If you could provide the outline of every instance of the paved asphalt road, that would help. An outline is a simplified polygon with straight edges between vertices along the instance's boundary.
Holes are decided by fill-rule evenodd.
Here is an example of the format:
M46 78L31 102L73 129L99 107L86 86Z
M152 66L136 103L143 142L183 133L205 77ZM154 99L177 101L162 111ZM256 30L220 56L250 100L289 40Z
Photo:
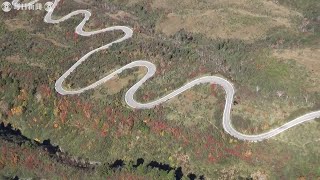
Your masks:
M80 59L57 80L55 84L55 88L57 92L63 95L73 95L82 93L88 90L93 89L109 80L118 74L127 69L138 67L146 67L148 71L146 75L134 85L126 92L125 99L126 102L130 107L140 109L148 109L160 104L180 94L196 85L205 83L218 84L222 86L226 93L226 101L223 116L223 127L225 131L236 138L241 140L254 141L254 142L268 139L288 129L297 125L320 117L320 111L312 112L299 117L277 128L265 133L254 135L248 135L240 133L232 126L231 119L231 110L234 98L235 90L233 86L230 82L223 78L215 76L206 76L192 81L163 97L155 101L143 104L138 102L133 98L135 93L141 85L154 75L156 71L156 66L150 62L142 60L134 61L124 66L117 70L94 83L86 87L76 90L65 90L62 85L65 79L83 62L93 54L99 51L104 50L116 43L119 43L132 37L133 31L129 27L123 26L115 26L91 32L85 32L83 28L85 24L89 19L91 15L91 12L84 10L77 10L59 19L52 19L52 13L60 0L55 0L51 11L48 11L43 20L47 23L51 23L55 24L66 20L76 15L83 14L84 18L80 24L76 27L75 32L80 35L85 36L89 36L110 31L114 31L119 30L124 32L124 36L117 40L93 50L89 52ZM15 7L21 6L18 0L14 0L13 3ZM39 0L35 0L27 4L31 5L37 2Z

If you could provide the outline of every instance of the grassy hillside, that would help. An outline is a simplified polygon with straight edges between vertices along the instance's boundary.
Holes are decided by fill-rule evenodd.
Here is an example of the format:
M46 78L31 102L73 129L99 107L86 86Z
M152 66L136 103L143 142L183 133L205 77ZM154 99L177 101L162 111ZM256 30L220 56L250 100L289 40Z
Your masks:
M92 37L82 37L74 34L74 29L81 20L80 15L62 23L54 25L43 23L44 12L22 11L12 11L8 13L0 12L0 121L18 128L27 137L41 142L47 139L74 156L88 158L92 161L113 162L120 159L126 162L134 162L141 157L147 162L155 161L167 164L176 169L181 168L185 179L191 173L210 179L240 179L244 177L276 179L286 178L291 179L302 177L313 179L320 176L319 155L319 120L296 127L269 140L257 143L251 143L240 141L231 137L224 132L221 124L225 98L221 87L205 85L198 86L161 105L149 110L134 110L128 107L124 101L124 93L145 74L146 69L138 68L126 71L106 84L78 96L61 96L54 91L54 83L66 70L88 51L110 42L122 36L121 31L96 35ZM231 81L237 89L232 115L233 124L239 131L249 134L255 134L265 132L307 112L320 109L319 63L320 27L319 1L285 0L272 1L264 0L219 1L164 0L104 0L98 1L74 0L61 3L54 15L59 17L77 9L90 9L93 14L85 29L94 30L115 25L125 25L134 29L134 36L129 40L93 55L76 70L65 82L65 88L79 88L94 82L120 67L135 60L145 59L157 65L157 74L138 91L136 99L142 102L148 102L164 95L192 80L205 75L218 75ZM29 176L42 177L41 173L34 175L32 169L19 169L26 164L7 165L0 162L0 174L5 176L25 173ZM97 177L116 177L120 179L131 175L131 169L116 174L102 166L92 173ZM147 179L167 176L172 179L172 172L154 172L147 168L142 168L140 173L134 171L135 179L150 171L150 176L141 176ZM76 177L87 173L58 165L58 173L51 176L62 177L60 171L65 173L69 177ZM22 151L18 145L10 145L18 151ZM41 161L48 161L46 157L42 157ZM32 155L38 152L31 149Z

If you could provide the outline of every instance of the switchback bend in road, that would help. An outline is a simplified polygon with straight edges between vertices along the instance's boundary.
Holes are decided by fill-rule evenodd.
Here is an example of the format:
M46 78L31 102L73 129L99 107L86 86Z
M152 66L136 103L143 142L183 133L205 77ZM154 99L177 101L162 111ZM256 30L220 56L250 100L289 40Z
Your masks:
M62 22L76 15L84 15L84 18L80 24L76 27L75 32L82 36L88 36L111 31L122 31L126 34L119 39L91 51L86 54L81 58L56 81L55 88L58 93L62 95L70 95L79 94L91 89L93 89L109 80L116 75L127 69L138 67L146 67L147 71L146 75L128 90L125 95L125 101L130 107L140 109L148 109L160 104L180 94L196 85L205 83L218 84L223 87L226 93L225 97L226 99L223 115L223 121L222 121L224 130L231 135L241 140L252 141L261 141L272 137L288 129L304 122L313 120L320 117L320 111L311 112L292 120L285 124L268 132L255 135L248 135L240 133L232 126L231 119L231 110L235 92L234 86L227 80L223 78L215 76L207 76L196 79L190 82L168 94L152 102L146 103L139 103L134 98L135 93L141 86L145 82L154 75L156 71L156 67L153 63L143 60L134 61L124 66L92 84L77 90L65 90L62 85L65 79L83 62L93 54L99 51L107 49L114 44L124 41L132 37L133 33L132 29L126 26L115 26L95 31L87 32L82 29L91 16L91 12L87 10L80 10L74 11L59 19L52 19L52 15L60 0L55 0L51 9L47 13L44 18L44 22L55 24ZM13 0L12 4L16 7L23 6L18 0ZM38 2L38 0L34 0L24 5L30 6Z

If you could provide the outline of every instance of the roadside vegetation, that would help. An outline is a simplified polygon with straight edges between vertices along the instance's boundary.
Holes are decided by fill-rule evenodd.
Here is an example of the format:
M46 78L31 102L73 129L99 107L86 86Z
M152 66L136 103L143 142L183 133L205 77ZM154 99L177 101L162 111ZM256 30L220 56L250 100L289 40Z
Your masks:
M21 12L13 11L0 18L0 121L20 130L27 137L33 140L42 142L48 138L67 152L75 156L108 163L121 159L128 164L136 161L139 156L146 162L157 161L168 165L176 170L180 167L185 179L191 173L207 178L216 177L227 179L246 177L265 177L273 179L306 177L312 179L320 176L318 151L319 123L317 121L296 127L270 140L257 143L249 143L236 140L224 132L221 124L225 98L223 89L215 85L201 85L164 104L149 110L132 110L124 102L124 93L145 74L146 70L141 68L125 71L111 82L79 96L60 96L54 90L54 82L83 55L89 51L122 36L121 32L106 33L87 38L74 34L74 28L82 20L79 16L55 26L43 22L44 13ZM117 25L127 25L133 28L134 34L132 39L93 55L76 70L66 81L64 86L68 88L77 88L86 86L100 79L116 69L134 60L148 60L157 65L157 74L139 90L135 98L142 102L152 101L180 87L187 82L205 75L217 75L229 79L237 89L232 115L234 127L247 134L256 134L270 130L304 113L319 109L319 82L316 69L320 67L285 53L299 49L310 49L302 52L311 53L320 46L320 24L319 3L315 0L279 0L278 4L262 0L244 5L238 5L233 1L229 4L208 4L190 2L190 7L197 8L196 14L209 13L208 17L201 19L191 19L190 11L179 8L180 1L175 5L168 7L165 1L105 1L99 2L90 2L94 12L87 29L92 30ZM0 158L8 158L0 162L0 174L4 176L40 177L43 168L51 167L52 159L40 150L31 147L19 146L5 142L0 142L0 148L12 149L12 154L4 157L2 153ZM120 170L109 169L102 166L89 173L68 166L54 163L55 170L52 175L58 177L111 177L120 179L130 176L137 179L164 178L171 179L175 177L174 171L163 171L148 168L146 163L133 170L129 164ZM232 16L224 22L216 22L218 29L212 34L204 29L208 24L202 21L214 16L215 12L206 12L213 9L222 9L223 18ZM65 0L58 9L57 16L63 15L75 9L86 9L87 5ZM256 12L262 8L272 7L278 8L280 16L289 22L290 26L285 26L277 21L269 27L267 22L262 25L260 21L273 22L277 12ZM40 164L32 169L26 164L29 156L37 158ZM201 30L193 29L179 22L199 23ZM230 34L222 34L218 28L230 29ZM19 23L12 28L7 25L14 22ZM257 26L252 32L246 27ZM256 36L241 38L245 34ZM15 161L17 153L22 155Z

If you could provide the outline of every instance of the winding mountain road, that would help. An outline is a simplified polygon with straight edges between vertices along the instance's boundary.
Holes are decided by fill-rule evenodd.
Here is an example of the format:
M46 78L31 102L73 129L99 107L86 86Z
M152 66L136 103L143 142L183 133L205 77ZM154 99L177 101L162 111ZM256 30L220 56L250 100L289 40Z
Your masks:
M142 103L138 102L134 99L134 95L139 88L150 78L156 73L156 66L150 62L143 60L134 61L124 66L92 84L77 90L65 90L62 85L65 79L83 62L93 54L99 51L107 49L114 44L122 42L132 37L133 31L129 27L123 26L115 26L95 31L86 32L82 29L91 16L91 12L87 10L77 10L59 19L52 19L52 14L60 0L55 0L51 11L48 11L44 18L44 22L56 24L67 20L73 16L80 15L84 15L84 18L80 24L76 27L75 32L82 36L88 36L111 31L117 31L119 30L124 32L124 36L117 40L93 50L86 54L80 59L57 80L55 84L55 88L58 93L62 95L71 95L80 94L88 90L93 89L102 84L105 83L116 75L127 69L138 67L146 67L148 71L145 76L130 88L125 95L125 101L130 107L140 109L149 109L166 101L173 98L196 85L205 83L218 84L223 87L226 93L225 97L226 99L223 115L223 121L222 121L224 130L231 135L241 140L252 141L261 141L277 135L290 128L305 122L320 118L320 111L312 112L299 117L277 128L265 133L254 135L248 135L240 133L232 126L231 119L231 110L234 98L235 90L233 85L227 80L223 78L215 76L205 76L190 82L157 100L147 103ZM21 6L18 0L14 0L12 5L17 7ZM28 3L29 6L39 1L38 0L34 0Z

